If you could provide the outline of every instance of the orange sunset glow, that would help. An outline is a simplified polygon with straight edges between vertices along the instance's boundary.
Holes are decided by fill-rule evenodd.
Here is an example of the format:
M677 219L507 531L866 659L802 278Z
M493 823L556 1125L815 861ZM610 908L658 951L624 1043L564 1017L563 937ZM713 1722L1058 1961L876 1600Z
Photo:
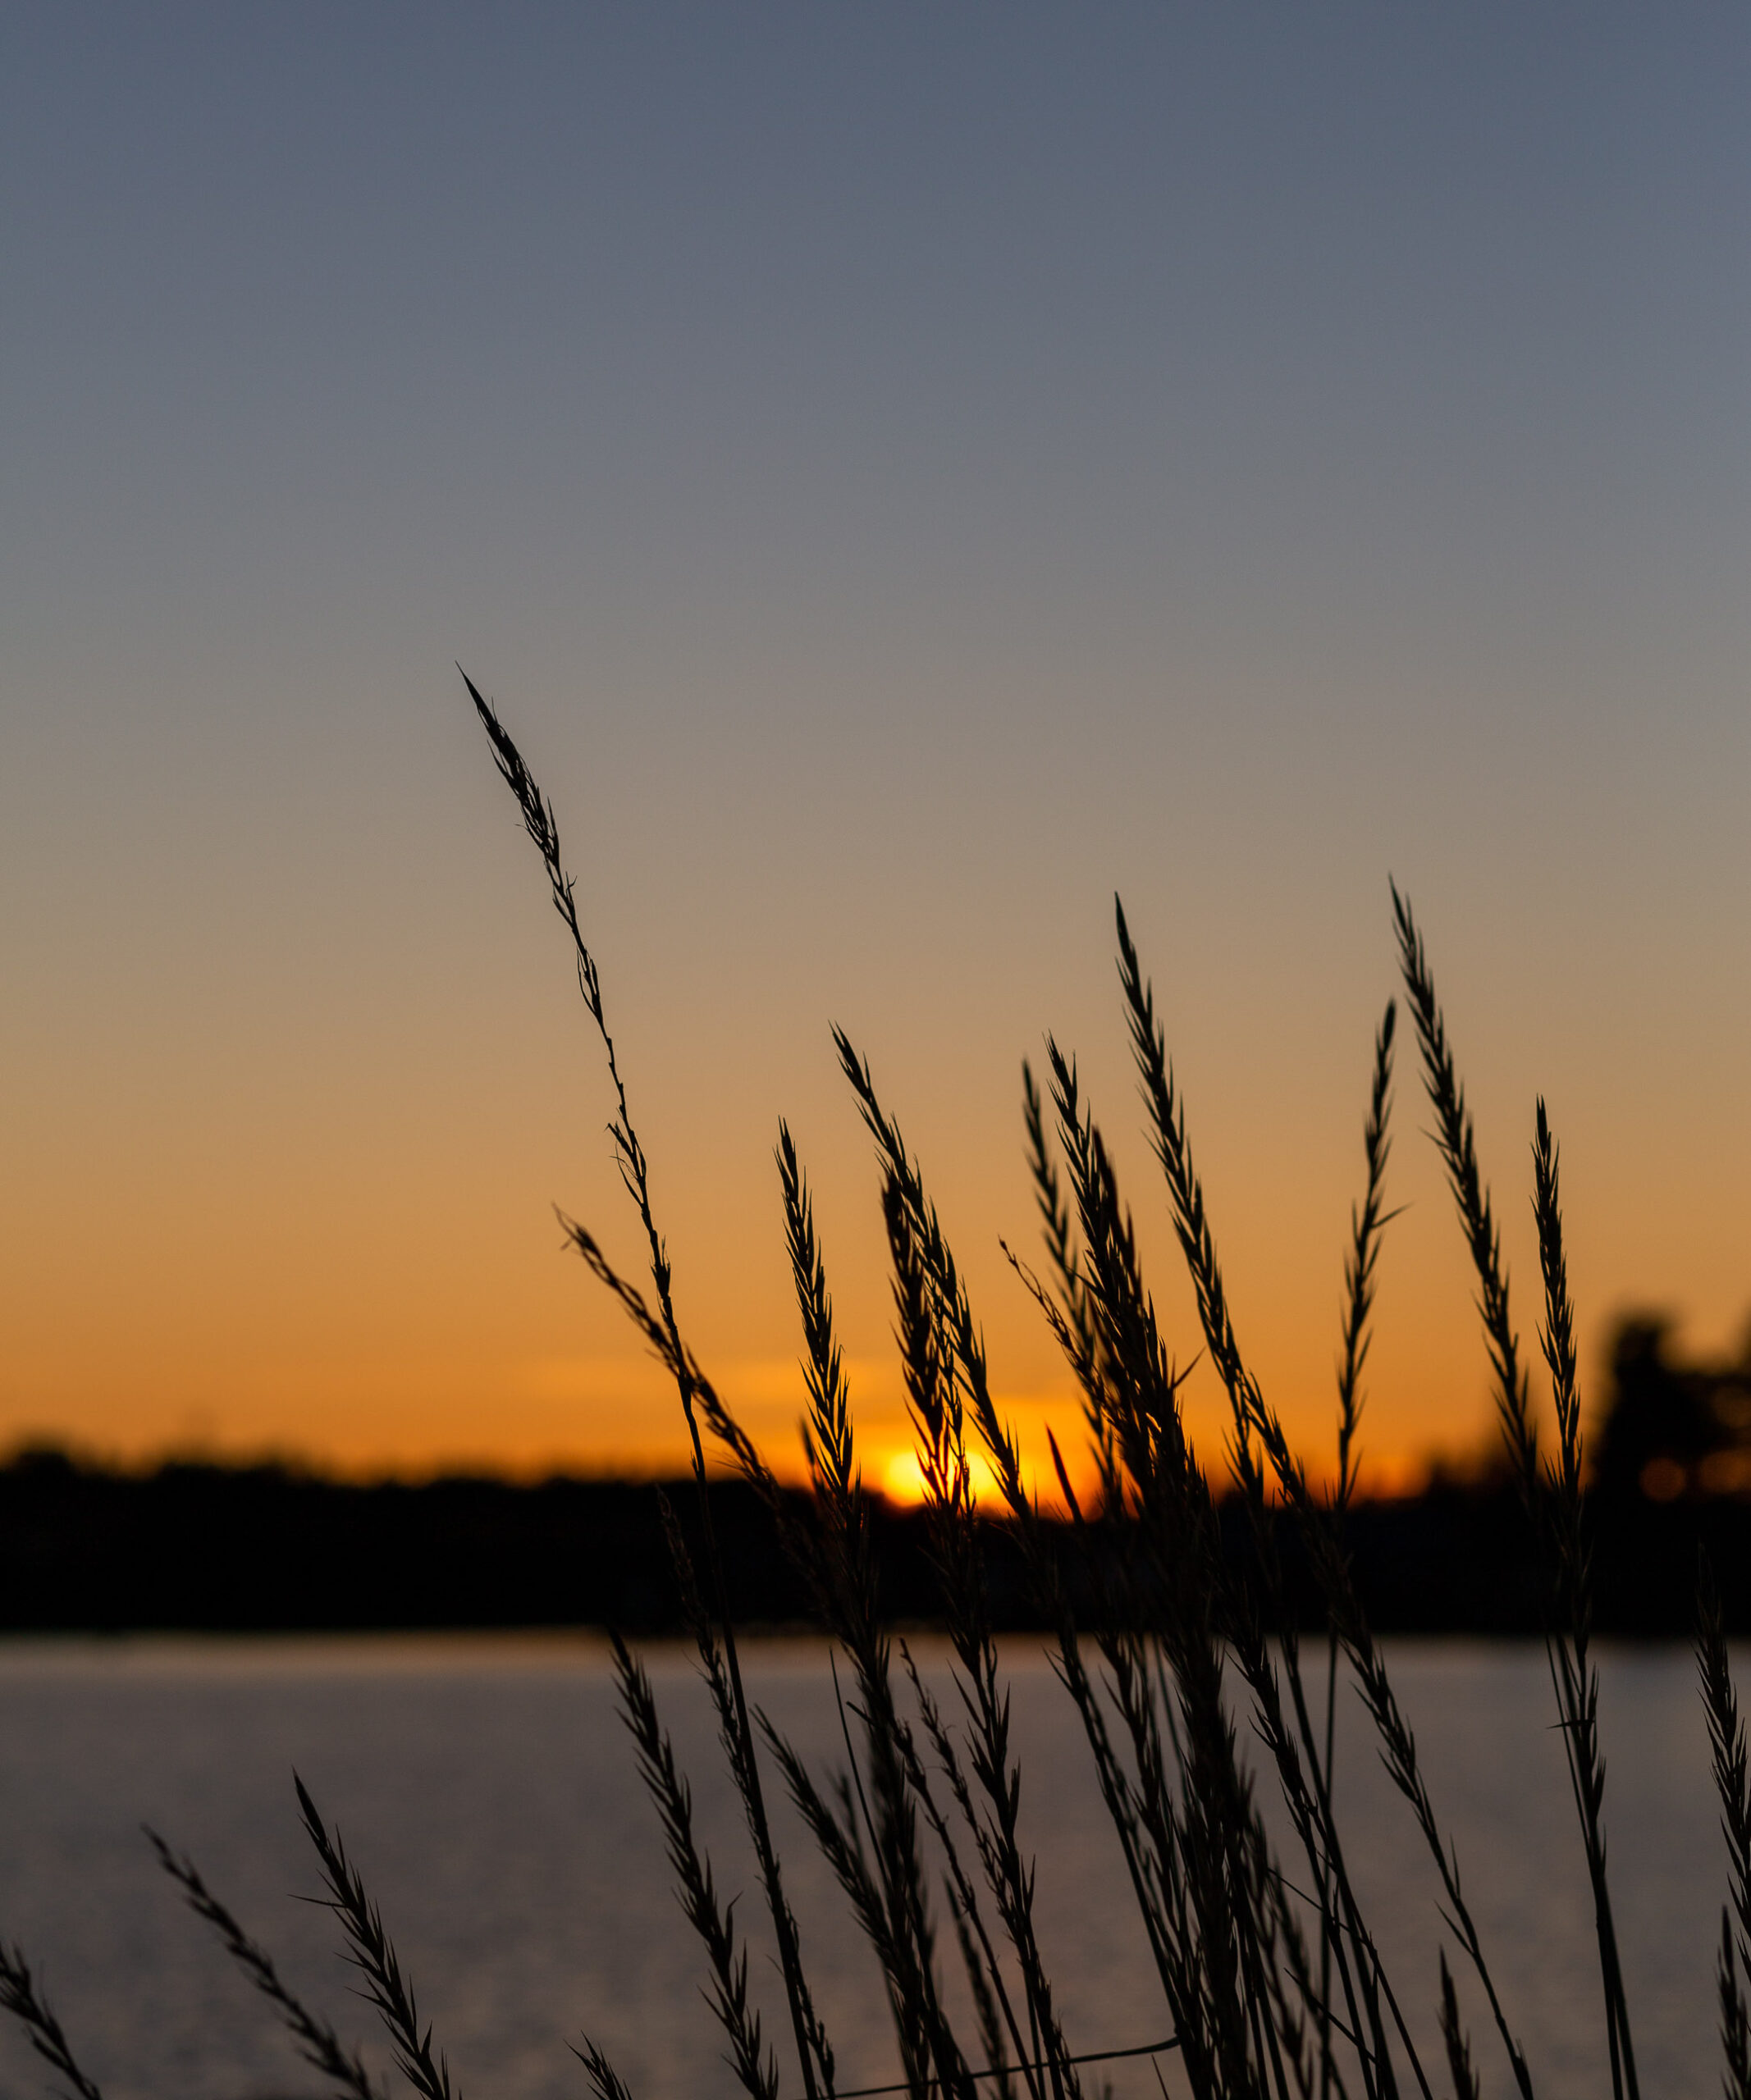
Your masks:
M162 1066L119 1098L94 1086L48 1156L10 1254L21 1290L4 1394L9 1433L138 1463L167 1453L290 1459L348 1475L679 1470L688 1447L673 1386L561 1240L551 1204L578 1212L635 1276L640 1235L600 1132L609 1107L565 959L487 775L472 847L504 925L468 915L444 936L445 969L479 976L481 995L455 1001L470 1034L427 1034L418 1015L453 992L417 981L405 1031L385 1014L376 1039L315 1041L269 1110L245 1076ZM648 1148L684 1328L720 1389L780 1472L800 1477L803 1389L776 1185L760 1116L786 1112L814 1147L811 1171L869 1483L906 1500L918 1481L891 1324L874 1164L821 1031L782 1045L762 1020L758 1046L790 1091L779 1098L746 1046L687 1063L697 1038L642 1023L664 972L648 955L628 966L619 1041ZM1331 1463L1341 1269L1350 1203L1359 1185L1368 1006L1346 1030L1324 1010L1293 1044L1270 1036L1241 988L1237 1043L1224 1046L1219 1016L1189 998L1182 1080L1244 1345L1318 1476ZM1057 1502L1047 1426L1081 1477L1081 1407L1050 1335L998 1244L1040 1260L1017 1110L1000 1098L992 1013L967 998L940 1039L902 1009L888 1058L871 1058L919 1154L971 1281L1000 1397L1044 1500ZM1401 1059L1389 1194L1403 1212L1388 1229L1364 1427L1364 1485L1388 1493L1415 1484L1433 1455L1466 1461L1488 1432L1487 1365L1475 1329L1465 1253L1427 1137L1417 1069ZM1666 1127L1665 1148L1615 1135L1601 1159L1568 1139L1576 1273L1594 1318L1647 1299L1694 1306L1730 1335L1740 1285L1723 1211L1680 1212L1662 1188L1687 1160L1692 1186L1708 1186L1707 1116ZM1217 1457L1226 1427L1125 1061L1117 1006L1086 964L1070 975L1093 1011L1083 1073L1109 1112L1167 1335L1186 1367L1186 1418L1201 1450ZM1480 1040L1474 1093L1511 1254L1534 1277L1523 1150L1494 1134L1525 1134L1534 1058L1500 1010L1467 1031L1461 972L1451 1006L1457 1041ZM1582 1134L1608 1130L1610 1055L1598 1050L1576 1102ZM1390 990L1386 954L1354 975ZM102 1217L87 1208L101 1172Z

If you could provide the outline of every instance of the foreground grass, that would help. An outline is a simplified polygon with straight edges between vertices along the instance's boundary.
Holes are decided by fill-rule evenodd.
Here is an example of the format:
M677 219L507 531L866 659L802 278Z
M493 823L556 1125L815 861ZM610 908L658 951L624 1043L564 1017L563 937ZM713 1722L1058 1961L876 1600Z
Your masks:
M926 1682L883 1618L848 1386L805 1170L789 1130L777 1133L777 1168L804 1347L811 1498L802 1510L784 1493L685 1338L657 1211L596 966L549 805L491 705L468 685L501 774L542 865L616 1104L611 1134L643 1238L646 1274L624 1276L591 1231L568 1218L570 1243L672 1375L693 1459L691 1533L664 1510L674 1570L777 1949L775 1988L761 1992L734 1903L725 1900L655 1691L637 1655L615 1641L615 1668L638 1766L658 1816L683 1915L697 1937L709 1999L741 2088L761 2099L860 2100L839 2082L773 1831L773 1790L788 1796L835 1879L880 1968L902 2075L893 2092L1075 2100L1114 2052L1074 2043L1064 2030L1034 1923L1035 1866L1019 1832L1023 1777L987 1588L985 1529L1005 1526L1083 1734L1161 1993L1159 2039L1135 2052L1196 2100L1480 2092L1479 2062L1493 2057L1528 2100L1537 2067L1527 2062L1469 1901L1461 1864L1352 1578L1346 1548L1388 1175L1398 1009L1389 1004L1377 1027L1363 1118L1360 1183L1346 1246L1339 1304L1338 1474L1328 1491L1312 1485L1248 1365L1150 981L1121 908L1116 915L1119 984L1155 1157L1228 1412L1227 1481L1202 1468L1182 1429L1179 1373L1157 1323L1127 1206L1072 1057L1049 1043L1042 1080L1023 1071L1023 1120L1042 1232L1038 1265L1012 1254L1081 1392L1097 1488L1081 1501L1054 1443L1068 1527L1045 1523L1026 1489L1015 1440L993 1397L977 1315L923 1176L860 1048L836 1034L840 1066L876 1149L897 1340L954 1666L946 1700ZM1392 894L1406 1011L1457 1217L1470 1254L1504 1449L1538 1550L1553 1703L1589 1888L1598 1962L1601 2052L1615 2100L1639 2100L1630 2009L1607 1875L1606 1767L1598 1734L1593 1581L1557 1144L1541 1101L1531 1148L1548 1408L1534 1395L1489 1187L1424 944L1407 899ZM831 1690L840 1703L843 1764L814 1769L747 1696L706 1477L710 1448L763 1499L843 1661ZM1407 1811L1409 1835L1428 1852L1452 1960L1431 1976L1397 1974L1356 1897L1335 1809L1334 1712L1341 1678L1358 1691ZM1698 1611L1699 1671L1729 1856L1717 1979L1729 2100L1751 2100L1751 1762L1727 1663L1720 1608L1704 1580ZM299 1806L325 1891L363 1988L392 2040L396 2074L425 2100L460 2100L383 1920L337 1834L301 1783ZM154 1836L158 1860L331 2089L378 2099L358 2054L286 1985L192 1862ZM0 1944L0 2002L80 2100L101 2100L21 1953ZM1283 1527L1314 1573L1321 1626L1308 1637L1291 1600L1282 1563ZM580 2073L598 2100L631 2100L615 2069L587 2038ZM1488 2029L1463 2029L1454 1965L1470 1972L1488 2011ZM1216 1513L1218 1484L1241 1497L1247 1550L1231 1550ZM999 1487L1002 1513L974 1504L970 1461L976 1451ZM1438 2012L1439 2060L1425 2061L1406 2007ZM1257 1775L1239 1736L1242 1716L1264 1749ZM1259 1789L1280 1795L1268 1828Z

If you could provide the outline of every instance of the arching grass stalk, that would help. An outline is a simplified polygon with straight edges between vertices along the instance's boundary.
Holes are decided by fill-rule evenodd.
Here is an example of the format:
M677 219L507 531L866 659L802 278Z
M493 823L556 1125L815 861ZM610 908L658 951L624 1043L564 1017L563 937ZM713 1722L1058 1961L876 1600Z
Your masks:
M1582 1503L1582 1449L1575 1347L1563 1245L1556 1151L1542 1098L1538 1102L1534 1143L1535 1203L1545 1300L1543 1348L1552 1376L1558 1431L1557 1459L1543 1462L1511 1308L1509 1283L1488 1187L1481 1173L1474 1131L1424 947L1409 900L1392 887L1401 970L1421 1048L1426 1092L1435 1116L1435 1137L1477 1278L1479 1307L1495 1380L1498 1418L1514 1477L1542 1552L1550 1592L1546 1606L1546 1643L1593 1898L1612 2088L1616 2100L1639 2100L1639 2081L1606 1870L1603 1765L1598 1746L1598 1680L1589 1659L1593 1577Z
M609 1131L622 1180L636 1207L647 1243L657 1316L642 1319L674 1376L689 1438L706 1565L731 1699L735 1755L733 1764L775 1931L806 2100L815 2100L832 2084L821 2055L825 2031L814 2011L803 1972L795 1923L783 1889L781 1869L771 1835L721 1560L711 1509L700 1419L702 1393L695 1360L683 1340L673 1301L671 1267L653 1212L647 1158L634 1125L611 1032L607 1024L597 966L582 931L573 879L564 868L555 813L492 706L464 672L464 683L491 746L496 767L517 802L527 833L541 856L553 906L570 939L580 993L602 1044L616 1106ZM571 1235L583 1253L593 1243L575 1226ZM622 1290L622 1303L640 1317Z

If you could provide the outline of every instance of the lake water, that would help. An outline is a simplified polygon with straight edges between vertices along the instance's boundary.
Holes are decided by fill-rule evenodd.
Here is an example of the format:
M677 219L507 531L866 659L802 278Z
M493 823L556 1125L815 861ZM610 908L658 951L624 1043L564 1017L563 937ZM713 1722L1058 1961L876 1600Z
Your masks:
M357 1856L467 2100L527 2100L587 2090L568 2044L587 2028L641 2100L730 2092L717 2032L698 1994L702 1962L674 1901L653 1813L638 1784L601 1646L585 1641L382 1641L0 1643L0 1933L23 1942L83 2061L112 2100L146 2094L210 2100L318 2091L267 2013L148 1856L142 1820L194 1856L209 1883L347 2039L376 2041L335 1953L332 1920L306 1901L318 1886L290 1790L295 1764ZM1535 1647L1397 1643L1393 1673L1539 2094L1555 2100L1607 2092L1589 1905L1542 1651ZM1691 1659L1680 1649L1607 1650L1602 1659L1611 1866L1644 2090L1651 2098L1719 2092L1712 1963L1726 1877ZM1010 1644L1026 1838L1037 1856L1039 1926L1072 2044L1084 2050L1148 2043L1168 2029L1077 1721L1036 1644ZM1429 2033L1438 1930L1432 1868L1374 1757L1352 1696L1342 1708L1337 1791L1354 1875L1401 1992ZM894 2076L894 2054L873 1965L801 1832L786 1819L781 1850L845 2089ZM747 1891L737 1916L756 1926L760 1901L688 1656L659 1648L647 1659L687 1769L723 1891ZM746 1658L750 1691L821 1769L840 1750L823 1647L805 1643L754 1646ZM47 2081L13 2032L0 2035L0 2090L39 2091ZM1507 2090L1505 2067L1474 1996L1467 2012L1488 2093ZM1120 2096L1158 2092L1146 2064L1103 2071ZM753 1966L776 2034L784 2014L758 1940Z

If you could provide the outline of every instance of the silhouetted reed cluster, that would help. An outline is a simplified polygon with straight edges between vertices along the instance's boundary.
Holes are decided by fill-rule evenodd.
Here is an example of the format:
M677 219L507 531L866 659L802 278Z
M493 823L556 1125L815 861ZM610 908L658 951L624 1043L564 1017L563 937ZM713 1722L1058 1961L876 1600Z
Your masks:
M1358 1599L1346 1547L1387 1191L1397 1008L1378 1025L1339 1319L1336 1480L1316 1484L1247 1363L1150 982L1120 907L1117 920L1120 985L1156 1162L1196 1299L1201 1344L1228 1403L1223 1481L1246 1513L1247 1550L1236 1554L1218 1519L1217 1484L1187 1440L1180 1405L1183 1376L1157 1322L1131 1213L1073 1058L1053 1041L1040 1078L1022 1069L1025 1134L1042 1234L1038 1265L1004 1249L1049 1324L1080 1392L1094 1487L1078 1497L1069 1463L1050 1442L1068 1526L1043 1522L994 1395L976 1311L930 1194L866 1059L842 1031L839 1057L874 1148L892 1272L892 1312L952 1653L949 1691L930 1682L882 1615L852 1403L807 1179L789 1129L780 1125L776 1163L803 1344L811 1500L803 1517L726 1405L685 1338L640 1139L551 806L491 703L468 689L541 861L600 1039L615 1100L614 1151L648 1255L643 1280L622 1275L583 1224L563 1221L567 1238L673 1376L692 1450L697 1508L688 1532L665 1503L664 1522L719 1741L746 1824L775 1948L777 1988L763 2004L751 1978L749 1941L725 1897L648 1675L618 1638L612 1655L626 1725L656 1813L683 1912L700 1940L708 1997L737 2081L757 2099L859 2100L839 2082L806 1948L787 1893L768 1789L779 1786L799 1813L873 1951L893 2020L900 2077L893 2093L1079 2100L1091 2067L1132 2054L1151 2058L1163 2090L1199 2100L1470 2100L1477 2066L1447 1952L1433 1977L1397 1974L1359 1902L1334 1809L1336 1706L1352 1682L1429 1856L1459 1964L1474 1976L1516 2089L1536 2093L1387 1662ZM1436 1136L1474 1275L1505 1452L1538 1546L1554 1703L1594 1910L1605 2055L1615 2100L1638 2100L1633 2034L1607 1874L1604 1769L1573 1314L1564 1248L1557 1147L1541 1100L1532 1179L1553 1433L1543 1444L1497 1222L1427 954L1408 900L1392 892L1400 970ZM1066 2034L1036 1931L1022 1772L988 1589L987 1527L1006 1527L1085 1736L1160 1990L1159 2029L1125 2050ZM845 1760L815 1770L766 1714L749 1705L707 1492L709 1447L764 1499L841 1658L833 1678ZM1717 1974L1729 2100L1751 2100L1751 1760L1730 1676L1721 1611L1703 1573L1698 1658L1728 1851ZM356 1867L300 1783L298 1793L345 1946L421 2100L455 2100L441 2052ZM305 2061L352 2100L381 2100L359 2059L287 1987L193 1865L153 1835L158 1857L254 1984L277 2011ZM99 2100L21 1954L0 1946L0 1999L80 2100ZM1322 1620L1310 1633L1282 1565L1286 1536L1313 1577ZM598 2100L631 2100L605 2055L587 2038L576 2053ZM1427 2061L1406 2010L1433 2002L1440 2057ZM972 1493L975 1457L995 1480L999 1505L981 1508Z

